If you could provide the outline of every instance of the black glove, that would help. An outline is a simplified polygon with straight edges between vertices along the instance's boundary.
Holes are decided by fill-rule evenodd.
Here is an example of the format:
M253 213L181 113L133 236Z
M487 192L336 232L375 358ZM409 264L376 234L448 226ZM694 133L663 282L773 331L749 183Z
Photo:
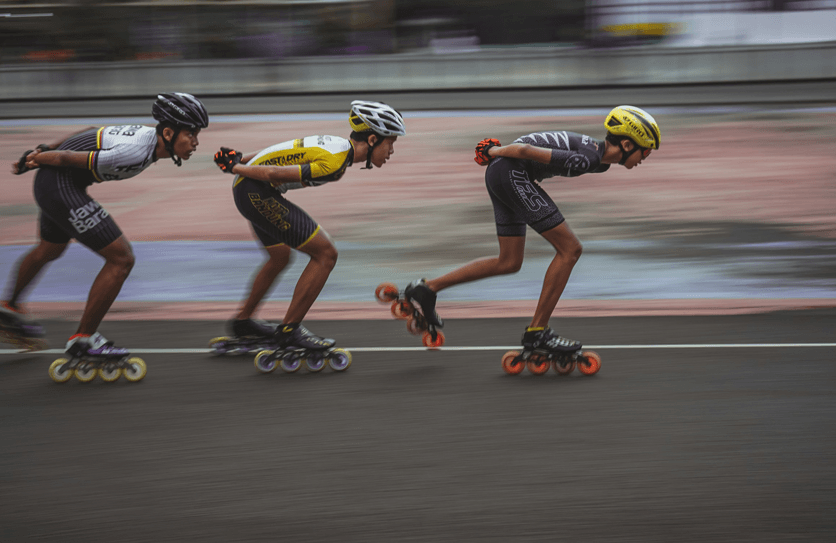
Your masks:
M220 169L224 172L232 174L233 167L241 162L243 155L241 152L225 147L221 147L220 151L214 155L214 161Z
M34 152L34 150L27 150L23 154L19 160L16 164L15 174L18 175L22 174L33 169L26 166L26 160L29 154Z

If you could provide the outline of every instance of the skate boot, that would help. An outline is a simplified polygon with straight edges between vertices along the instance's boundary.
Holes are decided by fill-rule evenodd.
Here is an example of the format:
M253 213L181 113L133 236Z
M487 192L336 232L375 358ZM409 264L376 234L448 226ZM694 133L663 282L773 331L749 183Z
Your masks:
M273 349L277 347L275 339L276 325L262 320L254 319L233 319L227 322L227 327L232 335L214 338L209 342L209 346L213 353L217 355L231 354L235 355L256 352L266 349Z
M74 374L79 381L86 382L92 381L97 375L107 382L116 381L122 375L131 382L139 381L145 377L147 370L145 362L140 358L131 356L127 349L115 347L112 341L109 341L98 332L90 336L73 336L66 345L65 358L59 358L52 363L49 369L49 375L56 382L62 383L68 381Z
M569 375L577 366L584 375L594 375L600 368L600 357L593 351L581 352L582 343L559 336L549 327L537 329L527 329L522 336L522 352L510 351L503 356L502 366L506 373L513 375L519 374L526 366L534 375L544 375L552 366L559 375Z
M7 302L1 302L0 307L0 342L11 344L25 352L31 352L46 349L47 345L41 338L45 335L44 327L32 319L19 307L14 307Z
M327 338L322 338L311 332L300 324L283 324L278 327L274 337L276 348L259 352L255 359L255 365L258 370L264 373L273 372L278 364L284 371L290 373L297 372L304 363L309 372L319 372L328 364L334 371L343 371L351 365L351 355L349 351L342 349L334 348L335 340Z
M440 330L443 326L443 322L435 310L437 294L427 286L425 278L411 283L400 293L396 285L392 283L383 283L378 286L375 292L376 299L382 303L391 303L391 312L396 318L407 321L407 330L414 335L423 334L423 345L430 348L441 347L444 343L444 335Z

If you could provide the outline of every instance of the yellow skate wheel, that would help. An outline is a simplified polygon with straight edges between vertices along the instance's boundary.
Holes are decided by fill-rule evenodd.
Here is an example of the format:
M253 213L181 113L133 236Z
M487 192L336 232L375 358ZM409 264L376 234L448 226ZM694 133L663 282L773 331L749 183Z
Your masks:
M277 359L272 357L275 351L269 350L262 350L254 357L254 365L261 373L269 373L274 371L278 365Z
M49 366L49 375L52 380L57 383L63 383L69 380L73 376L74 372L68 369L61 370L60 368L70 360L63 358L58 358Z
M128 358L129 367L124 370L125 377L128 381L135 382L142 380L146 375L147 371L147 367L144 361L140 358L136 357Z
M345 371L352 364L352 356L350 352L344 349L338 348L332 350L328 358L328 363L332 370L337 371Z
M601 364L601 358L595 351L584 351L578 360L577 365L579 371L584 375L594 375L600 370Z
M98 374L101 379L106 382L113 382L119 379L122 374L122 369L114 365L110 365L98 369Z
M305 365L308 371L314 373L322 371L326 367L327 363L327 359L323 357L309 357L304 359Z
M96 376L98 372L96 367L89 364L81 363L75 370L75 376L79 381L87 383L93 380Z

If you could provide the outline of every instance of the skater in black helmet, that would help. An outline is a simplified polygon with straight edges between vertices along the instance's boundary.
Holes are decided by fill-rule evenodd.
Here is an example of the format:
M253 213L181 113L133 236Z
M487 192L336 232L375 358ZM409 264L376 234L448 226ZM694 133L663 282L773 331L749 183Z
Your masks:
M40 242L20 260L12 277L6 297L0 304L0 313L6 321L19 323L22 330L42 335L42 328L26 317L21 305L24 292L46 265L63 254L72 238L104 257L105 263L93 283L75 335L70 337L65 350L71 361L83 357L125 358L129 351L114 346L96 331L121 289L134 264L134 257L131 246L111 215L87 193L87 188L95 183L133 178L162 158L171 158L177 166L191 157L198 147L198 134L209 125L207 112L200 100L187 93L166 93L158 96L152 107L152 116L158 123L155 127L132 125L93 127L71 135L50 145L43 144L25 154L11 169L17 175L37 168L34 183L34 195L40 211L39 226ZM75 365L58 372L61 380Z

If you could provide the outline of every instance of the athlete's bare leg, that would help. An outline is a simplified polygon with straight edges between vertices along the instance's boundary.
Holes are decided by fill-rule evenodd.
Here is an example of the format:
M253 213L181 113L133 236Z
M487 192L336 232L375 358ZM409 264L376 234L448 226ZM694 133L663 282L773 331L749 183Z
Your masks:
M290 260L291 248L286 245L282 244L264 248L268 254L268 259L255 276L252 282L250 293L247 299L237 315L236 319L242 320L251 318L279 275L285 268Z
M61 256L68 246L69 243L57 244L41 240L40 243L27 253L19 262L14 286L7 301L13 308L17 306L19 297L28 286L33 282L45 265Z
M581 243L565 221L559 225L543 233L542 236L552 244L557 253L547 270L540 296L530 327L546 327L559 299L563 292L573 268L583 252Z
M91 335L96 332L101 322L119 293L135 262L135 258L130 244L123 235L118 238L97 253L105 258L105 263L92 284L86 305L76 333Z
M338 255L337 251L330 237L323 228L309 241L297 250L310 255L310 261L301 275L296 285L292 299L284 319L283 323L300 323L303 319L321 291L336 263Z
M455 285L474 281L489 277L515 273L520 270L524 258L525 236L498 236L500 250L499 256L475 260L453 271L434 279L427 281L428 288L436 292Z

